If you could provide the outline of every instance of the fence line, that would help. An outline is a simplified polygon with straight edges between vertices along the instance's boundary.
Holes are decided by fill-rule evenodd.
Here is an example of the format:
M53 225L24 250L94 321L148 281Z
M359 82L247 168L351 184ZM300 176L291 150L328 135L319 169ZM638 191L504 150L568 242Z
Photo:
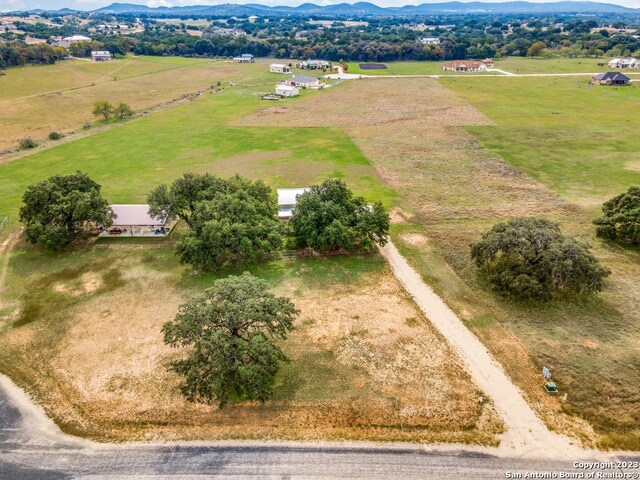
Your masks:
M0 234L8 224L9 220L9 218L10 217L6 216L0 221Z

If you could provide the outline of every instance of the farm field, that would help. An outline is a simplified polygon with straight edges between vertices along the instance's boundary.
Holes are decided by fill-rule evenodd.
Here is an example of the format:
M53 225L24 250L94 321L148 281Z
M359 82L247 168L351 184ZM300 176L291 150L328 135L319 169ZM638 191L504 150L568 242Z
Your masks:
M572 78L523 78L495 79L491 84L472 78L461 81L443 78L442 83L487 115L496 125L488 128L473 126L467 128L482 144L531 177L561 194L564 198L590 210L592 216L597 216L602 202L640 182L640 137L637 133L640 127L637 111L640 104L640 86L620 87L596 87L589 85L585 79Z
M252 267L252 273L266 280L277 294L290 296L301 313L283 348L292 361L284 365L277 378L274 399L263 405L253 401L233 404L220 411L217 407L187 403L178 392L179 378L164 367L177 353L162 343L161 325L176 314L178 305L211 285L215 275L190 275L175 257L171 242L100 242L86 250L69 255L45 254L21 243L10 260L2 310L3 324L0 339L0 368L31 393L66 432L103 441L171 439L339 439L496 444L503 425L489 402L478 403L479 393L458 358L403 291L379 255L275 260ZM222 271L218 275L237 274L241 271Z
M640 338L640 291L636 283L640 275L639 256L599 242L593 235L592 211L525 175L477 141L468 131L490 132L503 129L501 116L492 117L492 107L511 115L511 125L520 121L534 125L541 112L532 106L537 99L545 109L544 96L530 92L530 104L524 107L528 91L515 87L520 79L444 79L440 82L465 95L467 83L500 92L496 84L506 89L505 97L493 105L488 97L474 106L432 79L377 79L353 80L329 92L322 100L327 117L312 115L321 99L315 96L295 104L281 105L255 113L246 124L280 122L302 126L325 125L328 121L344 129L376 167L385 182L399 191L399 209L394 212L394 242L433 287L487 345L550 428L572 435L587 445L609 448L639 449L638 406L640 399L640 371L636 349ZM591 299L558 301L545 306L513 304L487 292L479 282L469 256L469 245L499 220L522 215L543 216L561 222L564 230L592 244L596 255L613 271L602 294ZM589 120L590 128L611 129L609 116L589 115L581 104L565 102L564 115ZM544 394L540 369L548 365L568 401ZM604 177L596 190L606 197L618 193L626 180L615 183ZM616 150L621 137L601 135L602 149ZM620 163L612 163L607 176L625 178ZM525 80L547 91L552 89L547 78ZM625 109L624 100L616 98L607 105ZM586 138L579 130L573 146L580 151L580 141ZM541 159L550 154L541 144ZM518 92L522 96L508 96L508 92ZM547 137L541 136L538 142L543 145ZM622 148L635 148L630 142Z
M103 185L104 194L113 203L143 202L151 189L157 184L171 181L186 172L210 172L226 176L237 173L252 178L261 178L274 187L296 187L320 182L329 176L344 178L355 191L373 200L379 199L390 206L396 194L391 188L382 186L369 162L342 131L336 128L310 129L280 127L276 128L238 128L228 124L244 114L266 106L254 93L261 91L262 83L248 80L235 87L227 87L224 93L208 95L196 101L186 103L163 112L141 118L115 128L49 149L0 165L0 215L16 218L22 193L28 185L57 173L71 173L80 168ZM305 92L313 96L317 92Z
M53 65L9 69L6 75L0 77L0 129L4 133L0 138L0 151L16 148L21 138L30 137L39 143L43 142L51 131L67 133L80 131L84 123L98 121L91 113L94 103L99 100L107 100L114 104L122 102L129 104L134 110L141 111L169 104L187 95L205 91L221 82L227 85L229 80L241 81L249 75L258 80L265 67L256 65L239 65L218 60L203 60L161 57L136 57L112 62L98 63L75 61ZM274 86L269 84L267 92Z

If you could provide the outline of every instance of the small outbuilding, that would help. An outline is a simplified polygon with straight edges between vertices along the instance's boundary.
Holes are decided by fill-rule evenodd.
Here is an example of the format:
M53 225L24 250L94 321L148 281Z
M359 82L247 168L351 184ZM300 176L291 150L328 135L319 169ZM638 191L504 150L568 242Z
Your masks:
M276 87L275 94L282 97L294 97L299 95L300 93L298 88L294 86L290 85L282 84L284 85L277 85Z
M115 216L112 226L107 229L102 229L101 236L108 237L166 237L171 231L177 222L174 220L170 221L154 218L149 213L149 204L116 204L111 206Z
M271 64L268 70L272 73L288 74L292 72L288 65L282 64Z
M304 188L287 188L277 189L278 205L278 217L282 220L287 220L291 217L293 210L297 203L298 197L311 189L306 187Z
M293 76L285 81L285 84L301 88L321 88L320 85L319 79L313 76L305 75L294 74Z
M92 60L96 62L109 61L113 59L112 54L108 51L91 51L91 54Z
M619 72L608 72L595 75L592 78L592 84L596 85L619 86L628 86L630 83L630 78L627 76Z
M235 57L234 56L233 61L237 63L253 63L255 60L253 55L251 54L243 54L239 57Z

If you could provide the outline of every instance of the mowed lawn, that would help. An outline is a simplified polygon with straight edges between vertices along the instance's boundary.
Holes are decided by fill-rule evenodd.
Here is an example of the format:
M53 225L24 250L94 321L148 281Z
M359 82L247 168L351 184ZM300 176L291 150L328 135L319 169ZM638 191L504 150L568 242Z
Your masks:
M274 104L259 99L253 89L263 87L249 84L230 87L220 94L207 94L197 100L135 120L108 130L0 165L0 214L16 218L22 194L27 186L55 174L71 173L77 170L85 171L103 185L105 195L112 203L129 203L144 202L149 191L157 184L171 181L186 172L212 173L228 176L238 173L254 179L261 178L274 187L293 187L319 183L329 177L344 178L355 191L372 201L381 200L389 206L394 197L392 189L382 187L370 163L345 134L338 128L238 127L227 126L229 122L245 114ZM321 95L323 92L304 92L308 95Z
M360 63L368 63L366 62L348 62L349 69L347 73L369 75L460 75L465 75L464 73L460 73L443 70L444 61L401 61L399 62L369 62L372 63L384 63L389 68L380 70L374 70L362 69L359 67ZM477 74L483 74L490 75L494 72L474 72Z
M495 68L503 69L511 73L520 74L551 73L595 73L612 70L606 65L611 59L610 57L598 58L553 58L549 59L543 58L515 57L508 57L496 61Z
M498 78L487 81L480 79L442 79L442 83L476 107L495 122L496 126L467 128L481 143L530 176L558 192L566 199L597 212L599 205L612 196L640 183L640 117L637 112L640 107L640 86L622 87L608 87L592 86L583 78L540 78Z

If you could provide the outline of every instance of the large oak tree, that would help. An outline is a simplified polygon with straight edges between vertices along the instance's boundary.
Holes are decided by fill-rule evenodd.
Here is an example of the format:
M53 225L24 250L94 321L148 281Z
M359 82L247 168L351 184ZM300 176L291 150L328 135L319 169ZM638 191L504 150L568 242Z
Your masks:
M293 321L298 312L289 299L273 295L264 281L256 278L246 272L240 276L232 276L216 281L211 289L181 306L174 320L166 323L163 328L165 342L175 348L187 348L186 356L172 362L170 368L185 378L180 390L190 402L215 403L222 407L233 399L244 399L266 401L272 396L275 376L279 369L279 363L289 361L278 343L286 338L287 334L293 327Z
M71 175L57 175L28 187L23 196L23 205L20 211L20 219L25 225L26 236L33 243L39 243L52 250L60 249L82 234L86 233L88 229L97 225L108 227L112 224L114 214L107 201L101 194L101 186L84 173L78 172Z

